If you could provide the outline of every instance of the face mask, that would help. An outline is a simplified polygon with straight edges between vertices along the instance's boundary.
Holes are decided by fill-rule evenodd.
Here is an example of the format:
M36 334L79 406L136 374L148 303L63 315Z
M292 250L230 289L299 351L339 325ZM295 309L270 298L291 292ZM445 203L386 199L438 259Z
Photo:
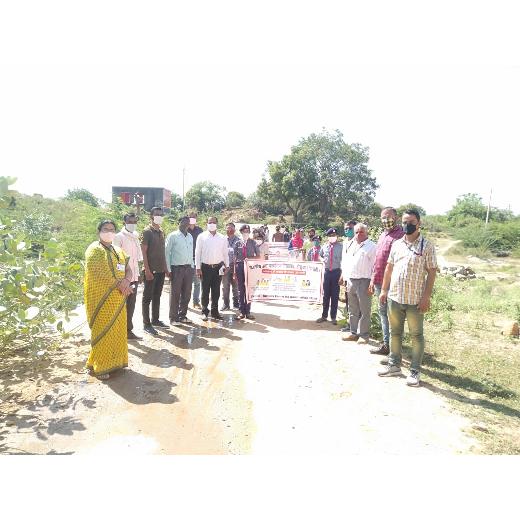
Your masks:
M382 218L381 221L385 229L391 229L394 227L395 223L395 219L391 218Z
M406 235L410 235L414 233L417 229L417 225L415 224L409 223L405 223L407 224L403 224L402 228Z
M162 216L154 216L153 218L153 222L158 225L161 225L163 221L164 217Z
M328 239L329 243L333 244L334 243L337 241L337 236L330 236L332 237L328 237Z
M250 233L242 233L242 237L244 241L248 240L250 236Z
M262 240L258 239L256 239L255 242L257 245L261 245L263 242Z
M112 243L113 240L115 236L115 232L111 232L103 231L104 232L100 232L100 236L101 240L107 243Z
M136 224L125 224L126 229L131 233L135 232L136 228Z
M320 245L320 241L314 241L314 247L319 247Z
M354 235L354 230L349 228L348 227L345 231L345 237L350 238L352 238Z
M207 229L211 232L212 231L216 231L217 227L217 224L213 223L211 223L207 225Z
M189 223L191 225L197 224L196 223L196 218L190 218Z

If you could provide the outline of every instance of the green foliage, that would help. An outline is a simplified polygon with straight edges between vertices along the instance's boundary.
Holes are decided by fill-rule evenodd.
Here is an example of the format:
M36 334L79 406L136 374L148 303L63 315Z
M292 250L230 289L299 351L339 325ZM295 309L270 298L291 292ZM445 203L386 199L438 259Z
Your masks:
M464 248L470 250L478 256L483 256L502 251L511 252L520 246L520 220L516 219L508 222L492 222L487 227L482 222L469 224L464 227L457 227L455 231L455 237L461 241Z
M66 196L65 194L65 199L70 200L81 200L86 203L94 207L100 207L99 199L96 197L89 191L83 188L76 188L71 190L68 190Z
M427 215L423 218L421 218L422 228L423 230L427 230L434 233L445 232L449 231L452 227L448 221L447 217L444 215Z
M208 181L204 181L195 184L190 188L186 194L185 204L190 207L196 208L198 212L213 212L221 210L225 205L225 188Z
M177 214L181 213L183 210L184 205L182 197L176 193L172 192L171 197L171 212Z
M0 346L4 349L14 341L24 339L27 344L37 345L37 337L51 324L57 322L57 330L63 330L63 319L67 319L71 312L82 299L82 265L78 262L71 262L64 253L64 248L55 238L51 237L50 225L51 221L48 215L31 214L18 221L14 220L8 213L6 192L3 188L0 197L0 316L2 324L0 328ZM6 186L5 178L0 178L0 185Z
M243 207L246 201L246 197L241 193L234 191L232 191L227 194L225 202L225 208L239 208Z
M425 209L419 205L414 203L409 203L401 205L397 208L396 209L399 220L400 219L405 211L407 210L414 209L418 211L420 215L422 221L422 217L427 214L426 213Z
M372 204L377 184L368 167L368 149L358 144L348 144L344 142L342 133L338 130L332 133L323 130L320 134L313 134L300 140L298 144L291 148L291 153L285 156L279 161L269 161L267 169L267 174L261 182L256 196L263 199L264 206L283 207L293 216L295 223L313 216L320 222L328 222L331 217L335 215L343 219L362 212L366 207Z
M447 216L449 222L455 223L459 226L463 226L468 225L476 221L485 222L487 211L487 206L483 203L482 199L478 194L472 193L468 193L457 198L454 206L448 211ZM509 210L500 209L495 207L490 207L489 221L498 222L506 222L514 218L513 213Z

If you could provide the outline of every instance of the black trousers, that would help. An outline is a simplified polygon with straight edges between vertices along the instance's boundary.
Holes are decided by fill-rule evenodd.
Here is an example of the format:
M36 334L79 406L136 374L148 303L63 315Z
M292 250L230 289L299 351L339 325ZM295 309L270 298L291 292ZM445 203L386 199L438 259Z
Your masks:
M145 276L144 287L142 302L143 325L150 325L150 310L149 312L150 301L152 304L152 322L156 322L159 320L160 302L165 276L165 272L160 273L154 273L154 277L153 280L146 280Z
M127 331L129 332L133 330L133 322L132 320L135 308L137 292L138 287L139 283L138 281L130 283L133 290L133 293L127 297L126 303L127 313Z
M211 289L211 315L214 316L218 315L218 303L220 292L221 277L219 274L220 267L216 266L214 267L203 263L201 264L202 278L202 286L201 305L203 314L208 315L209 294Z
M327 319L330 305L330 316L332 320L336 320L340 291L339 280L341 276L341 269L338 268L331 271L326 269L324 276L324 283L323 308L322 317Z
M181 318L186 318L188 307L191 296L193 277L193 268L188 265L171 265L170 286L170 298L169 317L170 321L175 321Z

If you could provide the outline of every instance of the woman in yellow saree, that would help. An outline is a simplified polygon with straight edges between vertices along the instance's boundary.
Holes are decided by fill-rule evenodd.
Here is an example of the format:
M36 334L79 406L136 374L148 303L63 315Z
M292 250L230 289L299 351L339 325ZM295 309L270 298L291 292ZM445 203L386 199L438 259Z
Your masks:
M130 284L131 275L127 257L121 248L111 245L116 232L115 222L107 219L98 225L99 240L92 243L85 252L86 261L84 287L86 313L91 333L91 351L86 366L90 373L100 379L108 379L110 372L128 366L128 355L126 315L126 298L132 291Z

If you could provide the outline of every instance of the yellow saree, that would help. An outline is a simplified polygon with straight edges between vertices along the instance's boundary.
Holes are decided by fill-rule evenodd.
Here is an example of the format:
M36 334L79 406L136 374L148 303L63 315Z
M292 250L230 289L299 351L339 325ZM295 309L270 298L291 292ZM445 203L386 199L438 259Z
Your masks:
M91 332L91 352L86 364L87 368L96 376L103 375L128 365L127 325L126 320L126 299L117 288L119 281L125 277L125 271L121 266L127 265L128 259L123 250L115 246L109 249L104 247L100 242L96 241L88 247L85 254L86 260L84 287L86 314Z

